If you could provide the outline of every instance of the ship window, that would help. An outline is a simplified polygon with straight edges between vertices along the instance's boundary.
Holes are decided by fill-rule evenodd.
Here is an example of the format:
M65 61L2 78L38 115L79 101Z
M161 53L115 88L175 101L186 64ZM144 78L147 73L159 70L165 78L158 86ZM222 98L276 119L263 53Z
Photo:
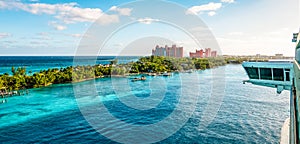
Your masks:
M287 71L285 72L286 76L286 81L290 81L290 78L289 71Z
M258 68L246 67L245 68L245 69L250 79L259 79L258 72Z
M284 81L284 76L283 69L274 68L273 71L273 79L279 81Z
M272 80L272 76L271 69L269 68L260 68L260 71L261 79L268 80Z

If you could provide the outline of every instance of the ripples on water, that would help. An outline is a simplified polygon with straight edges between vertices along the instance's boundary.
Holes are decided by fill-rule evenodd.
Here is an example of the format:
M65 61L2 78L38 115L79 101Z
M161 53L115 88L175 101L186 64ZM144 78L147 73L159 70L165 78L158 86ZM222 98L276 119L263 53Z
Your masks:
M277 95L275 89L256 86L249 84L242 85L242 80L248 79L241 65L226 65L225 89L222 94L222 102L216 115L212 122L206 128L200 128L204 111L208 104L212 87L212 80L217 79L218 75L212 76L212 71L216 71L221 68L196 72L200 81L194 81L191 78L191 85L188 85L190 91L185 95L193 95L193 92L201 91L200 92L196 109L183 127L173 135L158 143L250 143L279 143L281 127L285 119L289 117L289 92L285 91L280 95ZM45 88L35 89L31 90L30 95L26 96L8 98L8 103L0 104L0 141L3 143L115 143L98 133L84 118L79 111L71 83L66 85L57 85ZM85 102L83 106L90 110L91 115L98 112L94 108L95 104L101 100L113 116L124 122L136 125L146 125L156 123L162 120L172 113L178 104L182 88L182 84L179 75L175 75L169 78L147 77L147 81L143 82L139 81L134 83L124 77L118 80L128 81L132 93L121 94L125 101L133 92L137 97L144 98L148 98L155 92L164 94L162 102L158 97L152 101L160 103L156 107L151 109L142 111L128 107L117 99L116 92L112 87L117 85L118 81L107 78L95 80L97 92L99 96L84 96L80 97L81 101ZM120 128L124 127L114 120L103 122L104 126L103 132L117 138L121 135L112 131L112 128ZM87 81L74 85L88 89L93 85L93 81ZM166 87L156 87L149 82L160 78L160 82ZM185 100L187 109L192 101ZM138 141L139 137L130 136L130 129L128 135ZM182 74L181 78L189 77L189 74ZM146 103L139 103L140 107L148 104ZM210 105L216 105L216 101L212 101Z

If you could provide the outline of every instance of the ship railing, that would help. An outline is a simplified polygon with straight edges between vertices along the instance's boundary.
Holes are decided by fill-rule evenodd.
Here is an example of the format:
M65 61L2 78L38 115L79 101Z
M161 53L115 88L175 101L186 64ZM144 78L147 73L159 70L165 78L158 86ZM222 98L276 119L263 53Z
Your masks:
M293 92L292 98L291 105L293 108L291 107L291 111L295 112L292 114L291 112L291 118L294 118L294 122L290 124L295 126L293 130L292 129L290 134L292 134L291 136L291 140L295 140L292 142L297 144L299 143L300 135L299 131L300 127L299 123L300 121L299 110L300 102L299 104L300 88L300 66L298 61L296 60L295 59L294 66L294 76L293 87L292 94Z
M247 82L250 83L257 85L270 87L275 88L277 89L277 93L281 93L284 90L290 90L292 85L293 71L293 62L289 61L285 61L279 62L281 61L278 61L274 62L244 62L242 65L247 73L249 80L246 80L242 82L245 83Z
M296 94L297 96L295 87L293 87L290 94L290 131L288 132L290 132L289 136L290 134L289 143L292 144L298 144L299 142L299 134L298 119L298 115L299 117L296 104L297 103Z

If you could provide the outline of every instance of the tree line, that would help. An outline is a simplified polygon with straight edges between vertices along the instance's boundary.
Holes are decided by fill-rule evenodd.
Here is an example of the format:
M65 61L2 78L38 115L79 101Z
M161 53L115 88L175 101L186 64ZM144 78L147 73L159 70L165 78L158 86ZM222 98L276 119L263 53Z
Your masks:
M12 74L5 73L0 75L0 89L15 90L43 87L53 84L60 84L67 83L76 82L102 77L109 77L113 75L123 75L145 73L153 73L170 72L179 71L179 72L192 69L203 69L211 68L217 66L225 65L226 61L222 58L178 58L155 56L148 56L146 57L142 57L137 61L124 64L118 64L117 60L113 60L109 65L99 65L71 66L67 67L58 69L59 68L54 68L40 71L33 73L30 70L27 74L25 67L17 67L19 68L12 67L11 70Z

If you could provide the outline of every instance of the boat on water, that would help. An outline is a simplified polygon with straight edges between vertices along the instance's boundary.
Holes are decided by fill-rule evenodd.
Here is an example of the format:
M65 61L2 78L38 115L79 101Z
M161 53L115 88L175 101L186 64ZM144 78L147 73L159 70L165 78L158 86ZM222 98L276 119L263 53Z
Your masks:
M186 73L191 73L195 72L191 69L189 70L187 70Z
M290 117L285 121L281 130L281 135L280 144L299 144L300 135L299 131L300 127L300 115L299 111L300 105L300 35L300 30L298 33L294 33L292 41L296 43L295 54L295 60L278 60L266 62L245 62L242 64L250 80L243 81L243 83L251 83L257 85L269 87L276 88L279 94L284 90L290 91Z
M172 76L172 73L169 73L165 71L165 72L160 75L164 76Z
M1 104L7 103L7 99L3 99L5 100L0 101L0 105Z
M148 76L156 76L158 74L154 73L149 73Z
M138 81L145 81L147 79L145 78L147 77L143 76L139 78L137 78L137 77L132 79L131 81L133 82Z

